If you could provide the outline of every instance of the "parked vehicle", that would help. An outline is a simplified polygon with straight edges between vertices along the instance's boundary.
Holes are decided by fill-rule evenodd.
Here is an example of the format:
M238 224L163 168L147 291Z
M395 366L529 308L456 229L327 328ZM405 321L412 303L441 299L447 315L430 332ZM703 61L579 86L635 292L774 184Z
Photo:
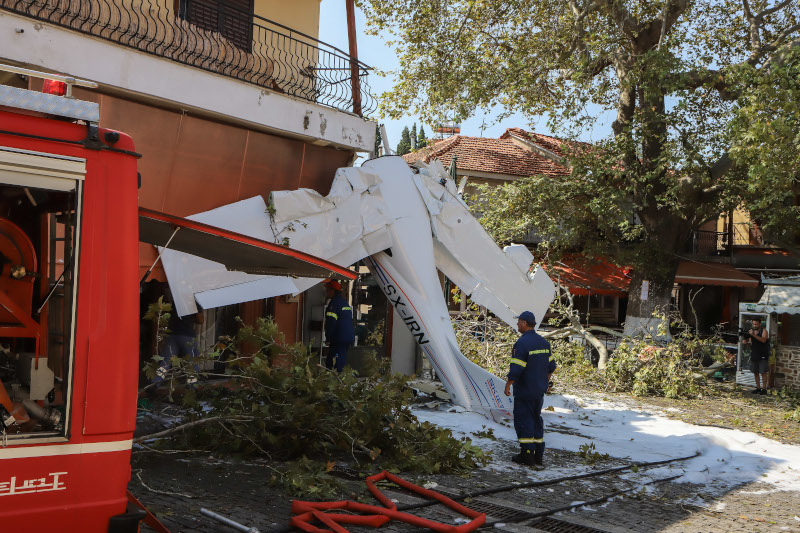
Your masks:
M45 82L45 93L0 85L0 532L71 532L77 533L136 532L144 512L129 502L126 490L131 475L130 460L136 412L139 353L139 241L196 254L247 273L273 268L285 273L324 278L354 279L352 272L300 252L169 215L138 209L137 157L132 139L123 133L99 127L99 105L70 98L71 84L93 85L64 77ZM49 79L51 75L0 65L0 69Z

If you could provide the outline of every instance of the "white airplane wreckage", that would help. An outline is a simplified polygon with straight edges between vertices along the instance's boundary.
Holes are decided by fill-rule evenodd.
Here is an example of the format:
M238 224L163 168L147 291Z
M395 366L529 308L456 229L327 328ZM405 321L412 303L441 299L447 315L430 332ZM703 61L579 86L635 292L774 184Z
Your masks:
M423 352L427 355L454 403L498 420L511 416L514 398L503 396L505 381L468 360L459 350L438 275L437 268L476 302L516 329L515 315L529 309L541 320L555 295L555 286L542 268L532 269L533 255L522 245L513 245L501 250L471 214L457 192L456 185L438 161L412 169L402 158L389 156L368 161L360 167L339 168L327 197L308 189L273 192L269 208L259 196L188 217L189 219L271 242L287 243L290 247L347 267L363 259ZM229 271L220 264L168 249L163 251L162 260L179 316L197 312L197 303L205 309L304 291L321 280L270 275L262 276Z

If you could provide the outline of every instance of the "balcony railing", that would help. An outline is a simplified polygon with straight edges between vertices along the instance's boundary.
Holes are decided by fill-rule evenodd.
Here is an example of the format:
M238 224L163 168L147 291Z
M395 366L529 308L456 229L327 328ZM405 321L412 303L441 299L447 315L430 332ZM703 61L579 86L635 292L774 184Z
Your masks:
M697 230L692 232L691 236L686 247L686 252L696 255L705 256L718 256L729 255L728 233L721 232Z
M370 68L358 61L354 69L349 54L310 36L238 8L227 0L0 0L0 8L5 10L100 38L143 52L254 84L265 88L344 111L365 115L374 110L375 102L368 92L367 75ZM358 72L358 80L354 80L350 72Z

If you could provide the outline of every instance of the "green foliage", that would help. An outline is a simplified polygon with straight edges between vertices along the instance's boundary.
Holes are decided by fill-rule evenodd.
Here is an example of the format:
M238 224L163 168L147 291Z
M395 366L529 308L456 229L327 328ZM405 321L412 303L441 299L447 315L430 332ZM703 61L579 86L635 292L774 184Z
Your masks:
M360 345L367 346L380 346L384 345L385 339L385 320L381 319L375 326L372 330L368 332L363 341Z
M615 117L609 137L598 139L596 129L592 146L562 142L564 174L532 177L504 186L506 190L481 204L485 224L500 242L509 242L533 229L547 243L549 253L571 250L609 256L616 265L634 267L641 278L650 280L650 301L668 302L679 254L691 231L735 206L744 205L769 227L777 242L787 243L798 224L798 208L790 201L797 191L798 135L798 51L800 47L800 5L796 2L741 2L730 0L664 0L659 2L579 0L511 0L500 2L461 0L360 0L371 31L391 34L401 63L395 87L381 98L381 113L395 119L412 113L431 125L446 119L457 122L501 106L498 121L519 112L535 123L546 116L548 129L573 142L610 116ZM647 316L650 310L639 311L638 285L632 284L630 310L638 316Z
M592 465L596 463L600 460L608 459L610 457L609 454L601 454L595 451L595 442L587 443L580 445L578 453L584 463L588 465Z
M410 132L407 126L402 130L401 139L396 148L396 155L401 156L411 152L412 148Z
M331 497L340 497L342 490L339 480L327 474L333 468L333 463L329 462L315 461L304 456L296 460L286 463L284 469L276 470L270 480L270 485L283 487L290 494L309 499L327 499Z
M663 346L654 346L651 339L624 339L609 358L605 372L598 371L591 363L589 349L586 345L566 339L550 339L551 350L558 367L553 380L575 387L631 393L638 396L662 396L670 398L689 398L697 396L701 391L712 392L703 388L706 379L699 373L704 359L723 361L726 356L720 337L699 338L688 325L674 317L671 323L663 317L665 326L672 324L672 341ZM503 323L477 312L477 306L470 305L469 310L452 318L460 350L469 359L498 376L507 375L511 348L520 335Z
M427 146L428 140L424 130L424 126L421 124L418 131L417 124L413 122L411 129L406 126L403 130L401 135L401 139L396 148L396 155L402 155L419 150Z
M782 56L771 69L761 70L743 68L739 74L752 88L737 101L729 127L728 135L731 140L731 157L743 167L747 168L747 179L737 187L768 239L772 242L791 245L796 243L796 238L800 229L800 208L795 200L800 194L800 110L800 47L795 47Z
M350 368L341 373L331 371L317 364L317 357L301 344L286 344L273 319L263 317L253 326L242 326L236 338L221 338L220 351L190 360L174 359L170 380L191 380L192 369L205 357L215 361L225 354L230 382L227 386L189 388L182 401L189 411L186 422L216 419L213 423L203 423L190 427L175 437L179 446L225 453L262 456L288 462L285 471L275 470L275 480L294 494L309 496L331 495L333 485L325 474L331 461L346 457L369 468L382 468L431 474L467 472L488 462L490 456L473 445L468 438L456 439L449 430L418 421L411 411L412 393L404 376L390 374L389 362L369 359L360 375ZM207 373L194 371L201 377Z
M619 344L606 369L606 376L612 390L630 392L638 396L655 395L669 397L693 397L699 393L699 386L695 380L692 368L677 350L652 346L643 341L634 340Z
M607 385L603 375L592 365L588 348L583 344L566 340L553 340L551 344L551 351L558 367L553 377L556 382L564 383L574 386L585 388L593 388L605 390Z
M784 387L778 390L773 390L772 394L780 400L787 401L789 405L787 412L785 412L783 416L785 420L800 422L800 391L795 390L787 387Z
M722 339L715 337L701 339L696 336L684 322L673 322L677 327L677 333L673 335L672 341L663 346L656 346L646 339L628 339L620 343L609 362L605 372L605 378L611 390L629 392L639 396L663 396L669 398L691 398L699 395L706 380L699 372L704 358L709 357L714 360L723 361L727 352L721 347Z
M484 424L481 431L472 432L474 436L480 438L485 438L494 441L498 440L496 436L495 436L493 428L488 428Z
M480 366L499 376L505 376L508 372L512 346L516 341L519 334L502 322L479 312L477 306L470 304L467 311L454 317L453 323L459 348L466 357Z
M426 148L428 141L423 125L420 125L419 131L417 135L416 149Z

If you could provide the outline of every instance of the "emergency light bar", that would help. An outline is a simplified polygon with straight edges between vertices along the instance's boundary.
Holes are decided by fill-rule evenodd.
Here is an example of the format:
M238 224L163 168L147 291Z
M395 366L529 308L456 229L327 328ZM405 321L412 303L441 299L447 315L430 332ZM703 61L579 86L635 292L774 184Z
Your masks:
M72 98L72 85L90 88L97 88L99 84L86 80L78 79L68 76L42 72L4 64L0 64L0 71L4 71L45 80L45 84L43 90L46 93ZM52 82L60 82L66 85L66 90L60 94L53 92L54 87Z
M31 70L10 65L0 64L0 71L9 72L44 79L45 83L45 89L50 88L44 92L33 91L5 85L0 85L0 106L27 110L58 117L62 117L94 123L99 123L99 104L72 98L72 86L78 86L92 88L99 87L96 83L67 76Z

